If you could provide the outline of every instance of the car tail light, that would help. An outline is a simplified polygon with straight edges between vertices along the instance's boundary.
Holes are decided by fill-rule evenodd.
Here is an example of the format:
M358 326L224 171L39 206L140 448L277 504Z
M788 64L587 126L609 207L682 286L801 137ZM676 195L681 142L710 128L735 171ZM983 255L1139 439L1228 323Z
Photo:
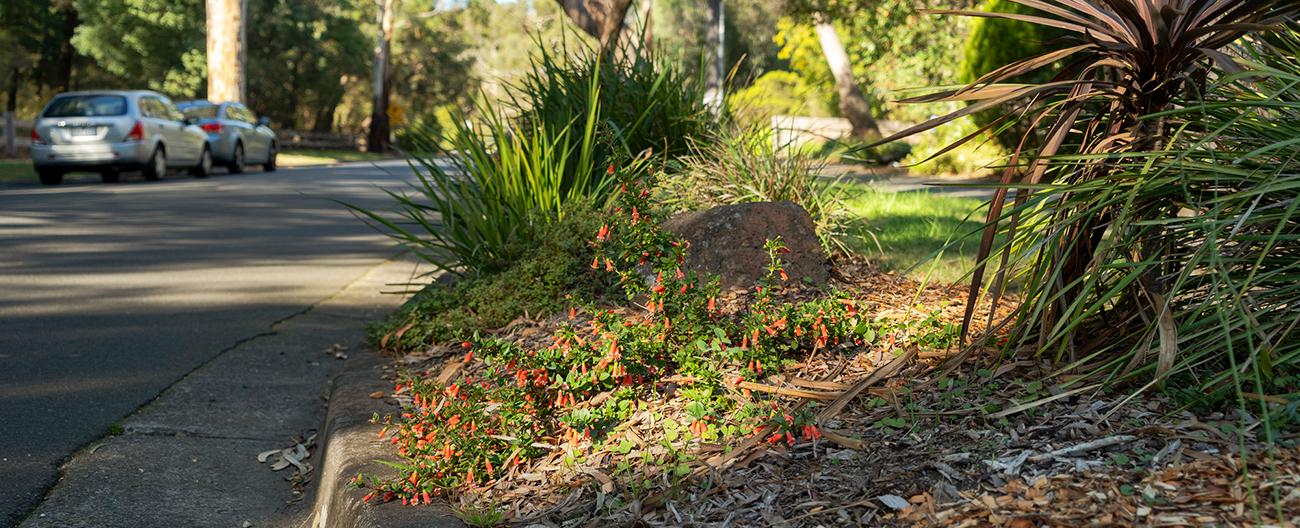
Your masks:
M31 134L31 144L42 144L46 143L36 129L32 129Z
M211 133L220 133L222 129L222 125L220 123L212 122L201 124L201 128L206 132Z
M132 128L126 136L125 140L134 140L139 141L144 139L144 134L143 125L141 121L136 121Z

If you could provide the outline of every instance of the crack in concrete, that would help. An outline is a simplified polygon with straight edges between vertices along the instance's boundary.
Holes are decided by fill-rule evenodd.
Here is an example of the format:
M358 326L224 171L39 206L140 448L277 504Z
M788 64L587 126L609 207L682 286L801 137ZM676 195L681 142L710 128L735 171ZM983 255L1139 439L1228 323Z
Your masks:
M137 428L133 427L126 429L122 434L114 436L117 438L142 437L162 437L182 439L192 438L201 439L234 440L265 442L288 442L287 438L276 438L258 437L215 435L189 430L161 428Z

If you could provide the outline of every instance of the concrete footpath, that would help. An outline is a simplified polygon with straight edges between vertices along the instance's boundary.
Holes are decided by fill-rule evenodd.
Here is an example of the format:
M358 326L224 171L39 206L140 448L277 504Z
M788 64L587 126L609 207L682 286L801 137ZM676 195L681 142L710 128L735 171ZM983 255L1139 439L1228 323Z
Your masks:
M310 527L325 438L318 438L305 461L315 467L305 482L293 482L294 467L278 471L257 460L258 453L292 446L323 430L332 380L353 369L372 374L379 361L365 344L365 325L400 305L405 296L380 293L412 280L415 262L396 258L377 265L334 294L236 344L168 388L153 401L121 421L112 434L83 448L61 467L59 482L20 526L26 528L271 527Z

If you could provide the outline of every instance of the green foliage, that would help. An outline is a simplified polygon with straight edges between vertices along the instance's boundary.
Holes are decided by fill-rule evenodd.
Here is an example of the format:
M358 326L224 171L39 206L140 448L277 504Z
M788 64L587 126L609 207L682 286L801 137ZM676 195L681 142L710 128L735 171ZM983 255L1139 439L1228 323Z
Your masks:
M206 64L203 55L206 46L204 8L202 0L76 0L76 6L81 22L72 41L76 48L113 75L178 97L200 96L205 92Z
M924 14L922 9L951 9L969 7L971 0L891 0L857 5L842 3L827 7L848 53L855 78L872 106L873 116L904 121L918 121L942 110L922 105L893 105L895 91L920 85L947 82L956 77L961 58L961 46L967 34L967 23L961 19ZM799 75L825 99L826 109L838 109L834 81L810 21L810 12L801 11L799 3L794 3L792 16L781 19L775 40L780 47L779 57L787 62L789 70Z
M845 251L854 235L851 231L851 222L843 206L842 187L833 179L820 176L825 163L812 153L799 150L788 144L776 145L770 127L759 125L747 127L739 126L728 127L693 146L691 154L683 158L681 173L663 179L660 183L667 205L677 210L693 210L728 204L774 201L791 201L808 210L824 249Z
M970 35L965 45L959 80L964 83L972 83L982 76L1002 66L1042 54L1048 50L1048 43L1063 36L1064 32L1053 28L1021 21L995 18L976 18L971 21ZM1023 14L1039 16L1040 12L1010 0L985 0L982 11ZM1029 129L1029 123L1020 122L994 136L1005 149L1015 150ZM1018 79L1023 82L1038 83L1049 81L1052 76L1052 69L1042 69L1030 72ZM988 125L1005 112L996 110L975 113L972 117L977 128Z
M581 118L593 101L599 101L600 112L595 117L598 129L593 132L608 140L596 144L592 157L603 165L624 160L627 154L638 155L648 150L667 159L686 153L692 139L701 137L713 127L713 117L704 105L703 83L687 74L681 66L667 55L653 50L643 50L626 59L602 59L588 46L581 44L577 54L566 54L567 48L556 51L544 50L536 56L532 68L506 93L512 110L520 115L520 121L555 130L570 128L574 131L570 138L580 138L586 125Z
M959 80L969 84L982 76L1002 66L1035 56L1047 51L1047 44L1050 40L1063 36L1061 32L1048 27L1021 21L995 18L976 18L970 22L970 35L965 45ZM1034 15L1042 15L1037 11L1011 0L986 0L981 8L982 11ZM1051 78L1051 70L1038 70L1027 74L1021 79L1026 82L1044 82Z
M436 137L414 134L422 154L415 155L420 183L413 194L390 193L398 204L397 218L357 208L353 208L441 271L473 275L496 272L506 268L540 240L541 227L563 218L566 207L602 202L611 190L612 173L598 166L595 158L597 117L601 108L594 89L584 113L571 117L581 123L580 137L572 138L571 120L556 128L536 119L512 120L486 105L479 123L458 122L447 141L452 144L451 168L442 165Z
M70 80L65 76L76 57L62 46L62 42L68 37L66 23L71 9L67 6L44 0L9 0L0 4L0 48L6 51L0 55L0 84L7 96L12 95L17 110L24 110L23 105L42 104L46 101L30 101L29 95L39 95L38 90L27 89L27 86L52 87L66 86Z
M248 0L246 16L251 23L247 26L246 74L248 103L258 114L269 116L278 127L289 129L309 128L320 131L333 130L335 109L341 103L348 85L341 79L349 79L358 84L371 70L373 40L362 30L360 19L364 12L337 3L322 1ZM196 54L202 59L203 43Z
M913 146L905 142L893 142L880 145L869 145L864 139L851 137L827 141L822 148L822 153L829 159L843 162L858 163L879 166L894 164L903 160L911 154Z
M733 82L742 86L766 72L783 66L772 37L777 30L777 20L781 17L783 0L728 0L725 7L725 27L724 66L729 70L734 70ZM711 65L714 50L708 48L708 8L697 0L657 0L652 3L652 23L651 32L654 46L675 57L693 74L700 74Z
M790 71L776 70L764 74L747 87L737 90L727 98L728 111L736 120L749 125L758 125L767 123L772 116L786 115L816 116L821 117L832 115L832 109L827 106L828 97L823 86L809 84L804 77Z
M333 126L335 108L341 103L350 83L361 86L370 69L371 39L361 30L366 11L343 3L322 1L248 0L245 15L248 20L245 68L248 102L257 113L270 116L277 125L286 128L309 127L329 131ZM77 0L79 23L72 44L117 79L116 83L153 89L181 98L203 97L206 92L206 53L204 3L199 0Z
M427 286L401 309L370 329L372 341L387 349L402 353L414 351L426 346L461 341L479 333L500 328L526 314L535 318L555 313L561 308L566 294L595 299L600 294L601 286L583 264L593 257L587 241L600 225L599 217L588 208L575 207L563 220L543 227L538 246L529 249L500 272L469 277L450 283L436 282Z

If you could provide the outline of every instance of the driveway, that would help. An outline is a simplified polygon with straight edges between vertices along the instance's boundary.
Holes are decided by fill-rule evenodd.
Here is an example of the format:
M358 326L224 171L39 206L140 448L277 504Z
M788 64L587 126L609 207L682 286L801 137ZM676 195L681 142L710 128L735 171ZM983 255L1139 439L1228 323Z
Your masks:
M353 217L336 199L368 207L385 207L389 202L381 189L401 189L412 176L403 161L215 176L204 181L176 174L159 182L145 182L136 177L122 184L75 182L59 187L11 186L0 188L0 526L10 526L34 507L58 477L58 466L78 449L116 429L122 419L213 358L243 342L265 335L276 323L309 310L396 253L394 244Z

